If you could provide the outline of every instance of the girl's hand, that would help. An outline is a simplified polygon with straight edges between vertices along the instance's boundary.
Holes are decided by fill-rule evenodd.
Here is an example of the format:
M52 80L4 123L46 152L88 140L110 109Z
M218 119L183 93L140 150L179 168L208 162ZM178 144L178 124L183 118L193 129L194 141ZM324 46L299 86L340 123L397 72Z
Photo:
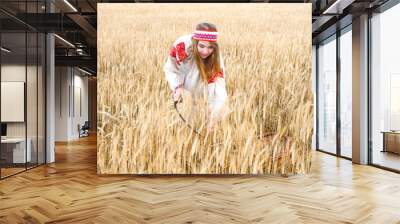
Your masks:
M183 87L178 87L175 91L173 95L173 98L174 102L180 101L178 100L181 98L183 91Z

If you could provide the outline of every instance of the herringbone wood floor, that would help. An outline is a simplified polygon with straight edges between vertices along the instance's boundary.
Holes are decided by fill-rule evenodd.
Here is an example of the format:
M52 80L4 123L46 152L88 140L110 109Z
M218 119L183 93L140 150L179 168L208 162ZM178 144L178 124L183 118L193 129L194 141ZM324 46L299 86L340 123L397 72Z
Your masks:
M400 223L400 175L372 167L353 165L348 161L317 152L313 155L313 167L312 174L305 176L282 177L278 176L124 176L97 176L96 171L96 141L95 136L66 144L56 144L56 163L40 167L7 179L0 181L0 223L173 223L374 223Z

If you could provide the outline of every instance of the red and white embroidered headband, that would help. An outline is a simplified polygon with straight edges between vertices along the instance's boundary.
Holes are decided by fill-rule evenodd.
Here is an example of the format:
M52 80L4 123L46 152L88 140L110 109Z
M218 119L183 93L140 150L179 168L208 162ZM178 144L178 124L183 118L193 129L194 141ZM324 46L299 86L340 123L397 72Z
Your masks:
M217 40L218 32L214 32L206 31L197 30L194 32L193 39L195 39L201 41L205 41L216 42Z

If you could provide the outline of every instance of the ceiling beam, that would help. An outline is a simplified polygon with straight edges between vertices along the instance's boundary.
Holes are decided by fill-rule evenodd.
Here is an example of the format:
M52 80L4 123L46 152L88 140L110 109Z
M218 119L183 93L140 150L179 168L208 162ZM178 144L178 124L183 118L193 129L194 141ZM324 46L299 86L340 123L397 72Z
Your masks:
M71 13L67 14L67 16L78 25L92 38L96 40L97 36L97 32L96 28L91 25L87 20L87 19L83 17L80 13Z
M97 64L97 60L96 57L86 56L55 56L55 65L58 66L76 66L87 67L94 71L96 71Z

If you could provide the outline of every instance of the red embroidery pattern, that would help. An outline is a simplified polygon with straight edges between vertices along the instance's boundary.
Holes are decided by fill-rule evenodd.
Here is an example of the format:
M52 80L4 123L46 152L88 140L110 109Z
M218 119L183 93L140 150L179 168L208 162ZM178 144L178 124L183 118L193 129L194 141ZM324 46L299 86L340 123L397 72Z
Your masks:
M181 42L177 44L176 47L171 48L170 52L170 56L176 58L176 61L179 66L180 64L180 62L184 61L187 57L187 55L185 51L185 46L184 42Z
M176 58L176 48L174 47L172 47L170 51L170 56Z
M224 75L222 69L221 71L215 74L208 79L208 84L215 82L218 77L224 78Z
M180 42L182 43L177 44L176 49L179 57L179 61L181 62L185 60L187 56L186 52L185 51L185 46L184 42Z

